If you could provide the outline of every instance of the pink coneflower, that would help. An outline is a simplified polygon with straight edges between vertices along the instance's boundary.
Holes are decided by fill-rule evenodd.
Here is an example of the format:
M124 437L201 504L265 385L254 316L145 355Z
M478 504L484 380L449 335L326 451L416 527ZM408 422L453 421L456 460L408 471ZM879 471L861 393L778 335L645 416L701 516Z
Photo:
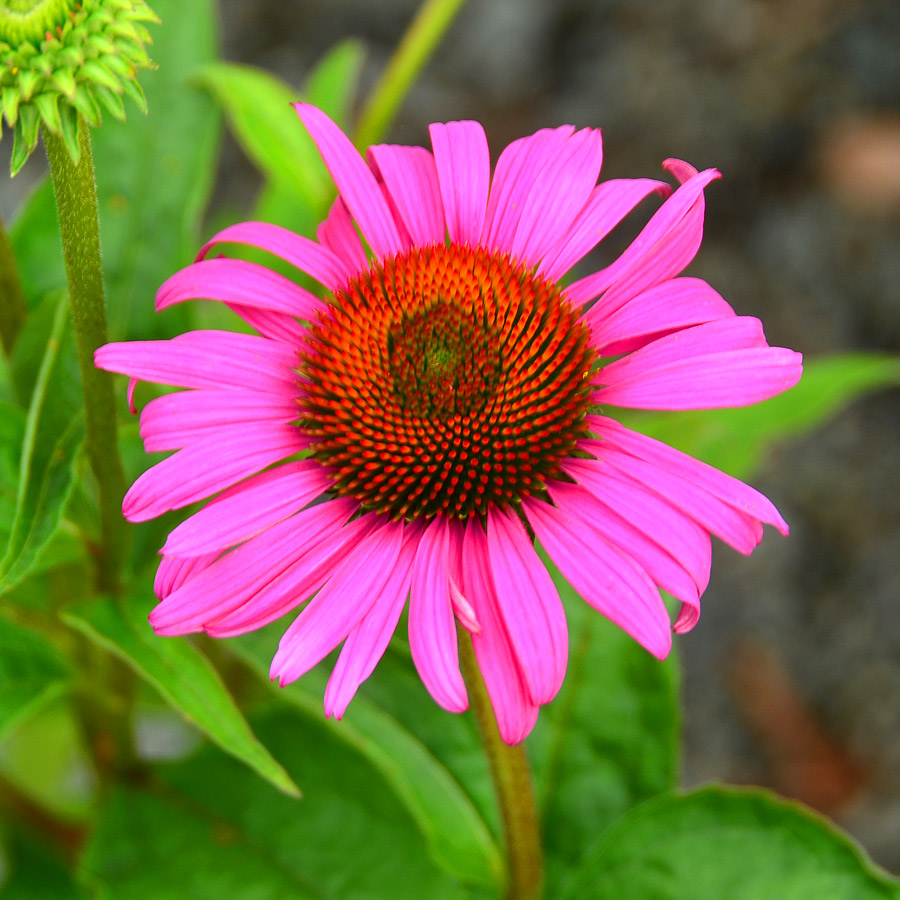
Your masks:
M140 476L125 497L124 515L138 522L213 496L212 500L168 535L155 586L160 601L149 620L161 636L199 632L225 637L256 629L307 603L281 638L270 672L282 685L298 678L344 642L325 695L325 712L338 718L384 652L408 599L411 656L425 685L440 706L458 713L469 702L459 667L456 622L468 630L504 740L520 742L562 685L569 641L563 606L533 538L585 600L661 659L670 651L672 629L659 587L682 601L675 632L694 626L710 568L710 532L745 554L757 546L766 522L787 533L783 519L764 496L733 478L620 424L604 413L609 407L672 410L741 406L763 400L796 384L802 370L798 353L768 346L758 319L738 316L705 281L679 276L701 243L705 187L719 175L672 159L663 165L681 184L675 191L653 179L598 181L602 155L599 130L547 129L508 145L491 174L485 131L474 121L431 125L432 149L383 145L370 148L365 162L334 123L313 106L296 106L340 192L315 241L270 224L244 223L225 229L200 250L199 261L175 274L158 290L157 310L194 297L222 300L259 334L198 331L164 341L109 344L96 353L100 368L191 390L160 396L142 410L141 431L147 451L178 451ZM634 206L654 192L666 199L634 242L610 265L563 288L560 281ZM319 296L260 264L206 255L231 242L275 253L323 286Z

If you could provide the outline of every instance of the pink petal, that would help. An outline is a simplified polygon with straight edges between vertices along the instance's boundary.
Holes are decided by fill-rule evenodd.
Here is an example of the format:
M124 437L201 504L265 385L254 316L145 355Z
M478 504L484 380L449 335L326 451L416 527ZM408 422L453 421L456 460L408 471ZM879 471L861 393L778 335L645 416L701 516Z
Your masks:
M328 248L310 239L277 225L260 222L243 222L223 229L205 244L197 256L198 261L204 259L212 248L221 244L236 243L253 246L276 255L310 276L332 291L340 287L345 280L343 264Z
M346 205L376 257L380 259L401 251L402 244L389 208L373 174L351 142L328 116L317 108L305 103L296 103L295 108L314 141Z
M523 674L532 702L536 704L547 703L556 695L564 679L568 653L568 634L564 610L557 591L518 518L491 508L487 516L487 536L491 572L500 615Z
M299 414L296 400L290 397L235 390L207 389L182 391L163 395L150 401L141 412L140 431L147 452L167 451L181 448L195 441L211 437L221 428L241 424L252 428L258 423L287 424L296 420Z
M603 356L613 356L628 353L672 332L719 319L735 317L735 313L728 303L704 281L690 277L680 277L663 282L634 296L608 315L595 317L591 343Z
M285 464L240 483L230 490L227 496L222 496L183 522L170 533L163 549L163 554L192 556L235 545L298 511L332 486L326 469L314 461L302 460Z
M640 530L613 506L603 502L579 485L553 481L548 481L548 492L551 499L570 521L571 530L583 528L596 532L607 542L632 559L660 587L684 602L697 603L699 599L699 589L693 577L685 567L662 543Z
M289 627L282 637L270 668L270 677L276 678L282 686L302 676L336 647L364 617L390 579L402 544L404 524L392 522L381 517L379 525L358 544L338 565L330 578Z
M219 552L214 552L195 557L163 557L158 567L154 582L154 592L159 599L163 600L206 568L218 557Z
M614 420L601 416L588 416L587 420L590 427L613 446L636 458L644 460L683 478L743 512L775 527L783 534L788 534L788 526L775 507L764 495L735 478L678 450L652 438L630 430Z
M664 182L648 179L615 179L600 183L594 188L586 204L577 217L555 246L549 249L538 268L538 272L550 281L557 281L606 237L635 207L654 192L665 198L671 194L671 188Z
M156 310L160 311L173 305L190 299L207 299L286 314L307 321L315 320L316 314L325 308L321 299L283 276L261 265L239 259L217 258L192 264L178 271L166 280L156 293Z
M762 537L763 529L759 520L710 493L706 489L667 469L638 458L615 448L611 441L602 440L585 440L578 443L580 447L614 468L619 472L649 488L683 511L705 528L742 553L749 554L758 544Z
M413 242L417 246L444 241L446 227L436 166L433 157L425 148L390 145L377 145L369 148L367 154L370 165L375 172L380 175Z
M365 250L356 231L345 202L339 194L333 204L325 221L317 228L317 239L333 253L342 266L342 278L339 286L353 278L360 272L367 269L369 265Z
M509 253L522 213L522 205L536 182L539 174L549 162L553 160L575 130L570 124L554 129L543 129L532 135L514 141L501 152L490 187L486 215L480 243L491 250Z
M305 448L308 442L300 430L294 426L260 424L249 433L243 426L236 426L218 431L213 437L192 444L152 467L137 478L123 500L123 515L132 522L146 521L171 510L205 498Z
M387 583L369 611L348 635L327 685L324 701L326 715L340 719L362 682L368 678L383 655L395 630L410 591L413 561L418 545L420 528L407 526L404 542Z
M484 222L490 179L490 156L486 137L482 127L478 122L462 121L463 122L436 123L429 126L442 201L450 241L454 243L476 245L479 240Z
M608 544L595 532L588 541L575 540L573 529L564 512L548 504L532 498L524 498L523 507L539 541L573 587L587 602L633 637L643 646L660 659L664 659L671 650L671 630L667 610L655 586L646 573L627 556Z
M156 632L163 635L184 634L203 630L209 621L221 620L236 610L288 569L300 565L305 554L331 534L340 530L342 525L357 508L357 504L341 499L311 507L274 526L218 559L168 595L150 614L150 622ZM290 608L297 607L309 594L292 594ZM254 622L245 631L260 626Z
M204 629L212 638L230 637L260 628L282 617L322 587L335 571L337 567L377 525L373 516L364 516L342 525L348 516L344 515L340 522L326 528L320 528L289 564L280 568L267 582L242 598L241 602L204 622ZM301 515L336 502L330 501L302 511Z
M487 537L480 523L470 518L464 532L462 559L462 590L472 604L481 627L472 637L475 656L491 702L501 736L507 744L517 744L530 733L537 719L539 706L532 702L505 626L502 620L494 588L488 551Z
M572 302L578 304L590 301L609 289L610 297L603 300L604 309L613 309L629 297L655 284L679 274L694 256L702 238L703 212L703 189L720 175L715 169L710 169L696 175L676 190L654 215L635 240L615 262L594 274L575 282L566 289L565 296Z
M122 342L104 345L95 351L95 364L98 368L145 380L182 387L202 388L213 387L235 388L281 394L292 391L296 378L293 368L299 365L298 355L292 347L257 336L220 331L194 331L182 334L170 340Z
M645 489L635 482L623 478L614 470L592 460L572 459L565 461L562 468L565 473L592 494L598 501L614 510L633 526L663 548L689 572L700 593L705 590L709 579L711 560L711 549L709 535L686 515L652 492Z
M521 214L510 249L511 255L528 266L536 265L549 250L559 242L560 235L567 233L589 199L597 181L602 163L602 143L600 131L587 128L571 136L554 156L548 161L521 200Z
M409 640L413 661L425 686L439 705L451 712L460 712L469 707L465 686L459 668L457 636L449 589L450 573L448 567L449 539L448 523L445 517L437 516L425 530L419 542L412 573L409 613Z
M767 347L759 320L748 317L733 317L695 326L656 340L626 357L604 367L598 378L605 386L592 395L597 402L633 408L690 410L748 405L770 397L795 385L802 374L802 356L791 350Z
M228 302L227 307L249 324L261 335L272 340L295 346L299 345L307 333L306 328L296 319L291 316L276 312Z

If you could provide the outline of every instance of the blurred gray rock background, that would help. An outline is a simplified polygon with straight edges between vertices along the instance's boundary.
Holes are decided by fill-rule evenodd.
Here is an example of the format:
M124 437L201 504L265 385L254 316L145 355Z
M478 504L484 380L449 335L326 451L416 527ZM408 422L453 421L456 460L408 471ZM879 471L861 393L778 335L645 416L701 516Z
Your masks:
M720 169L726 177L708 190L706 239L691 272L710 281L741 313L761 316L771 343L814 353L866 349L900 353L900 6L893 0L568 0L469 0L402 110L390 138L402 143L426 143L428 122L471 117L484 122L494 155L509 141L540 127L566 122L603 127L606 177L659 176L661 160L673 156ZM850 829L882 865L900 872L900 393L893 390L857 403L816 434L775 449L755 484L775 501L793 528L788 540L771 531L751 559L718 546L700 624L678 642L685 669L685 783L691 785L714 779L768 785L819 807ZM363 89L374 83L418 5L413 0L220 0L224 57L260 66L299 87L312 65L337 41L354 35L368 47ZM215 204L248 209L258 185L257 175L227 137ZM42 164L34 161L0 197L6 217ZM628 235L613 240L598 262L622 248Z

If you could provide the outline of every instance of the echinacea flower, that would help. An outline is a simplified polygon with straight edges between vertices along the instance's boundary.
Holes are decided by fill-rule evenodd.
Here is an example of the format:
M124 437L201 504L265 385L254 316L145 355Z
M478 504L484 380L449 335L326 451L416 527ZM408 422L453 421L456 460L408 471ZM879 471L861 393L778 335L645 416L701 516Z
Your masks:
M325 693L325 712L338 718L384 652L407 603L411 656L427 689L441 706L457 713L468 706L458 661L457 622L467 628L504 740L520 742L562 685L569 641L562 602L535 547L535 538L581 596L660 659L670 651L672 627L659 588L682 601L675 632L694 626L710 569L710 532L745 554L760 542L764 522L788 532L775 506L751 487L609 418L609 407L680 410L750 405L795 385L802 371L798 353L768 346L758 319L739 316L706 282L680 275L701 244L705 187L719 175L672 159L663 164L681 186L646 179L598 181L602 155L599 130L547 129L508 145L491 173L486 134L476 122L431 125L432 148L374 145L363 160L339 128L316 107L296 105L334 180L339 194L315 241L263 222L238 224L213 237L192 264L171 277L156 294L157 310L195 297L223 301L259 333L195 331L164 341L116 343L96 352L101 369L190 389L160 396L142 410L141 431L147 451L178 451L137 478L124 500L126 518L140 522L209 497L211 501L172 531L163 547L150 623L161 636L199 632L223 638L256 629L305 604L280 641L270 672L282 685L298 678L344 642ZM665 200L632 244L611 264L564 287L560 280L642 200L655 193ZM235 242L277 255L323 286L318 296L263 265L208 254Z

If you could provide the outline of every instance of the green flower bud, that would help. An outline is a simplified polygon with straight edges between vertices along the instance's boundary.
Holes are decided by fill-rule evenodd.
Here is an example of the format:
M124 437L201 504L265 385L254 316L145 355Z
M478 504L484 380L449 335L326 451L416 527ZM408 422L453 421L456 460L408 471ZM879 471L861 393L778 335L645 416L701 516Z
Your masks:
M144 47L153 41L143 22L159 23L158 17L143 0L0 0L0 129L3 117L15 133L10 171L15 175L36 147L39 127L62 137L74 163L79 161L77 126L79 113L94 128L101 123L101 107L122 121L126 115L121 96L127 95L146 113L146 100L136 79L137 69L153 67Z

